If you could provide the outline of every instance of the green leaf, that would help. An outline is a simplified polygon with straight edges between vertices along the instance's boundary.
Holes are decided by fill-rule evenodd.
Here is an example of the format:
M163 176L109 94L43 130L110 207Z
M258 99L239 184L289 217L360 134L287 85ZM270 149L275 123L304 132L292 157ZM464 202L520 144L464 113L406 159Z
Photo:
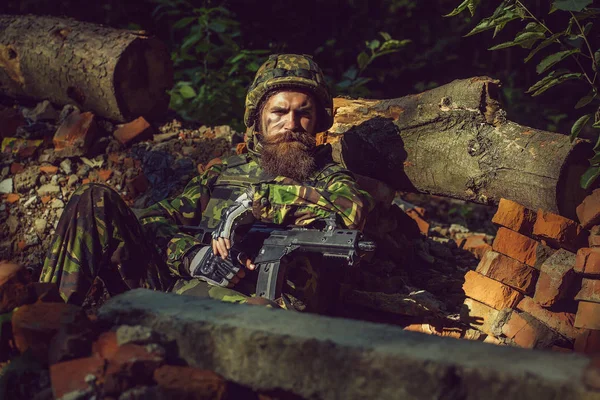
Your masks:
M379 32L379 33L382 37L385 40L383 41L388 41L392 39L391 35L387 34L389 33L383 32Z
M181 29L185 27L190 24L190 23L196 19L196 17L185 17L176 22L171 28L172 30L176 30Z
M196 97L196 93L194 89L190 86L186 85L179 87L179 91L182 97L186 99Z
M595 128L600 129L600 120L596 121L592 126L592 128ZM600 141L600 136L599 139Z
M369 42L368 41L367 46L372 50L376 50L380 45L380 41L378 40L373 40Z
M590 165L597 166L600 164L600 153L596 153L592 158L588 160L590 164Z
M541 94L551 88L568 80L577 79L581 78L582 74L580 73L567 73L557 77L553 77L547 80L543 80L537 83L528 90L527 93L533 92L532 97L535 97ZM539 85L538 89L533 89L534 86ZM543 82L543 84L539 83Z
M222 23L218 21L214 21L209 24L209 29L213 31L218 33L222 33L226 31L227 27Z
M476 9L479 6L480 0L471 0L468 5L468 8L472 17L474 16Z
M587 105L592 101L593 101L597 94L597 93L593 90L585 96L580 99L575 106L575 110L586 106Z
M592 116L592 114L586 114L579 118L573 125L571 129L570 139L572 143L575 139L576 139L579 134L581 130L587 123Z
M586 7L593 3L593 0L555 0L553 4L554 7L559 10L567 11L580 12Z
M514 40L515 44L516 44L524 48L530 49L537 41L541 39L545 39L545 34L540 32L525 32L518 35Z
M598 166L591 166L582 176L580 180L581 187L584 189L588 189L593 182L600 176L600 167Z
M448 14L444 15L444 17L449 17L457 15L468 8L469 4L473 1L471 0L465 0L451 12Z
M360 70L363 70L369 64L370 60L370 59L369 55L364 52L361 52L357 57L357 63L359 67Z
M584 26L583 31L583 35L586 36L588 35L591 30L593 23L591 22L589 22Z
M475 28L473 28L465 37L471 36L484 31L495 28L498 26L502 26L511 21L520 18L519 14L514 10L514 7L504 7L496 16L496 12L493 16L483 19Z
M580 52L580 49L572 49L574 50L569 50L558 52L546 57L540 62L536 68L537 74L541 74L559 62L572 55Z
M513 42L504 42L506 43L502 43L489 48L487 49L491 51L496 50L512 47L517 45L517 43Z
M559 33L553 34L553 35L547 38L543 41L539 43L537 47L531 51L527 57L523 60L526 62L530 61L533 57L536 54L540 51L556 41L559 37L563 35L563 31Z

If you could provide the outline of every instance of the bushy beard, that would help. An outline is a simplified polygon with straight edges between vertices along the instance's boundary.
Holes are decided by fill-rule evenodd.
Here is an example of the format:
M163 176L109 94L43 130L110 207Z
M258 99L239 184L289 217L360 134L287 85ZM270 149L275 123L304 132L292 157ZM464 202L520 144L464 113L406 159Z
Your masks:
M316 146L316 138L305 132L297 132L287 131L280 134L265 136L261 135L261 142L262 146L261 157L261 167L268 173L274 176L284 176L299 182L305 181L314 171L316 167L313 151Z

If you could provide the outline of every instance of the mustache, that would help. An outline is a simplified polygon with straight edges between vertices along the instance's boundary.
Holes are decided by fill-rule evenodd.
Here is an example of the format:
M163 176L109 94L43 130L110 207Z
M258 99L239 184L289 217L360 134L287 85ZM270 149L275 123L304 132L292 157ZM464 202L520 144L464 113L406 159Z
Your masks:
M303 144L310 148L314 147L316 144L316 138L304 131L291 131L287 130L280 133L274 134L267 136L263 136L262 139L263 144L270 145L285 143L298 142Z

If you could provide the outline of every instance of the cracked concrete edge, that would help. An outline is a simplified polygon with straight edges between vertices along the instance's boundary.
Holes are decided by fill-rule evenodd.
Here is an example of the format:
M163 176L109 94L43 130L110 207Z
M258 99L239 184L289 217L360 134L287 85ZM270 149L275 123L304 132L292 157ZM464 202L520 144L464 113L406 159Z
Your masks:
M389 399L527 399L534 398L557 399L600 399L600 393L587 391L581 381L590 359L583 356L503 347L469 341L435 337L403 330L396 326L312 315L245 305L230 304L213 300L136 289L111 299L99 310L99 320L108 325L140 324L151 328L177 342L179 356L192 366L213 370L227 379L258 390L282 389L310 399L362 399L366 398Z

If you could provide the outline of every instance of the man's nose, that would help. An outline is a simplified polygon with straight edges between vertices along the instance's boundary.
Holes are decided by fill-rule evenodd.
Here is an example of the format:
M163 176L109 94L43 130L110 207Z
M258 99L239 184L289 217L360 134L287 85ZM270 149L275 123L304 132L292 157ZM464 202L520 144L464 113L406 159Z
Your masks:
M285 125L284 123L284 128L291 131L294 131L298 129L300 125L300 120L299 115L293 112L291 112L286 115Z

